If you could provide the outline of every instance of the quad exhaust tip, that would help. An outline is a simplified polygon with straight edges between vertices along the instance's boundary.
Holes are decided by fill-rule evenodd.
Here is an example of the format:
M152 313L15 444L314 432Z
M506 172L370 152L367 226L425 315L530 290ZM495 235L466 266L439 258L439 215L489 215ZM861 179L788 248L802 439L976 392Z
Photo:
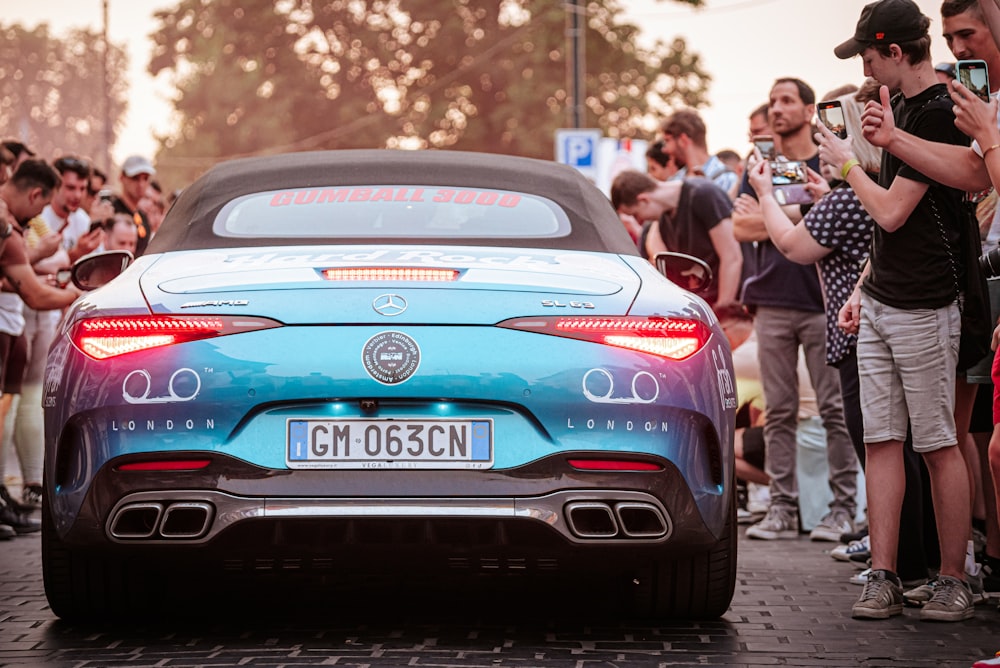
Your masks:
M113 538L121 540L161 539L168 540L187 540L200 538L207 533L214 516L214 507L209 503L198 501L180 501L178 502L152 502L130 503L118 509L109 523L109 533Z
M566 505L565 510L566 521L572 533L579 538L590 539L655 539L665 537L668 532L668 523L663 513L656 505L649 503L629 501L610 503L599 501L575 501Z

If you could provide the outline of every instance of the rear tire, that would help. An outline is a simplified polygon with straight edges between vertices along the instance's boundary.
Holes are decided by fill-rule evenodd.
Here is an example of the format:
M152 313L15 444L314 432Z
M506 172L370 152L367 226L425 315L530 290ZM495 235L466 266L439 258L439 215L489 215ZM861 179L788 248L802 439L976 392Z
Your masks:
M647 571L645 579L640 578L640 590L636 602L637 612L657 618L707 619L720 617L728 611L735 591L737 558L737 531L735 494L731 494L732 500L719 542L708 551L685 558L671 558L655 561Z
M52 613L66 621L88 621L125 616L134 611L134 604L143 600L145 591L142 581L134 581L130 574L131 570L123 560L69 546L63 542L55 529L48 502L42 505L42 561L44 588ZM151 604L147 598L142 604L147 607Z

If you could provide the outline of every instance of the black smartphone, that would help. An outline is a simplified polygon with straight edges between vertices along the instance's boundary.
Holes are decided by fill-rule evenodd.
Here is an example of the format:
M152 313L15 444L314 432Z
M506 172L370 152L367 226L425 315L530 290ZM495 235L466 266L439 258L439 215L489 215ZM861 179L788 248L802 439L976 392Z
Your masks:
M990 89L987 66L986 62L982 60L961 60L956 63L957 80L962 84L987 103L989 100Z
M103 221L92 221L89 228L88 233L92 233L94 231L103 227Z
M775 144L772 136L768 135L759 135L752 138L753 143L764 160L774 160L776 157L776 153Z
M846 139L848 135L846 125L842 104L839 100L830 100L817 103L817 114L820 121L826 127L833 133L842 139Z

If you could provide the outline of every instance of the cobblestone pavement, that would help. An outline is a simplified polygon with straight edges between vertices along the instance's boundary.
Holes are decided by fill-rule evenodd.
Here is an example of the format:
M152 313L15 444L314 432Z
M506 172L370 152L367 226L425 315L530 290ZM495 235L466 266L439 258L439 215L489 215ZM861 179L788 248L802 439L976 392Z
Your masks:
M861 588L847 581L855 569L824 554L831 545L811 542L805 537L790 541L762 542L741 538L737 593L730 612L717 622L650 624L553 604L553 599L524 593L515 605L497 605L496 592L469 591L424 595L400 589L330 600L324 605L301 610L291 597L274 597L264 606L222 616L209 616L187 621L142 622L135 625L74 626L56 620L46 606L40 574L40 538L35 534L0 543L0 667L86 668L224 666L424 666L438 668L595 668L633 666L660 666L963 667L1000 650L1000 614L994 604L979 606L975 618L961 623L939 624L918 621L915 609L888 621L866 622L851 620L849 611Z

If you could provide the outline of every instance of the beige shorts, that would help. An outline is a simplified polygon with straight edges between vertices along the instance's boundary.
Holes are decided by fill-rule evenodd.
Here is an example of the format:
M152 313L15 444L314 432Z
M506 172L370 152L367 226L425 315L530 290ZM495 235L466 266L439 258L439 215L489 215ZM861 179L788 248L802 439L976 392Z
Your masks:
M898 309L880 302L862 293L861 321L857 347L861 405L864 423L864 442L876 443L892 440L905 441L908 425L912 430L914 451L926 452L957 444L954 418L955 378L960 332L960 318L957 303L936 309Z

